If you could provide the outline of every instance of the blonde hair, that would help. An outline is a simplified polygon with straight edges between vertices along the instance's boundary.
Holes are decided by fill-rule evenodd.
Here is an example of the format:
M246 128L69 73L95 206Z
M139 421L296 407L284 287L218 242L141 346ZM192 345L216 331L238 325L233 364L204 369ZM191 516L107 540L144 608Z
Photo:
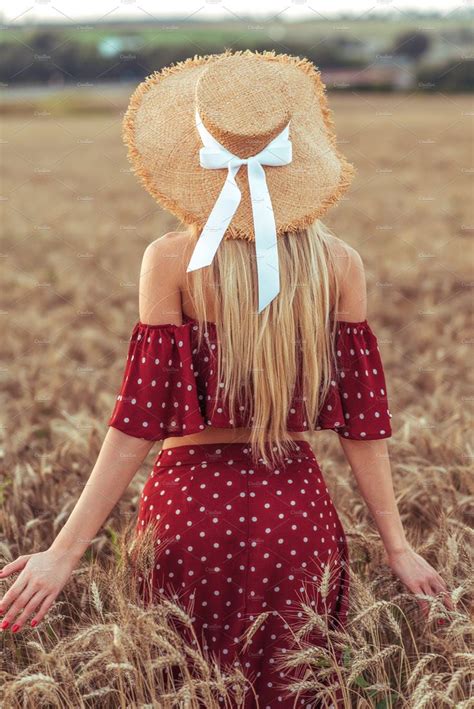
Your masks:
M314 430L318 414L328 392L331 381L335 321L333 311L338 299L338 287L335 275L334 249L330 248L331 232L320 220L294 233L287 233L278 237L280 276L280 293L261 313L257 313L257 278L254 242L241 239L222 240L210 267L186 273L187 285L199 322L199 347L203 336L203 324L208 321L205 294L209 287L216 289L214 301L217 347L215 363L219 385L218 396L212 405L216 407L225 401L232 421L242 410L246 417L243 425L253 430L249 442L254 460L261 458L268 465L280 464L295 448L298 442L289 437L286 425L300 372L299 393L309 430ZM199 231L192 228L194 240L198 238Z

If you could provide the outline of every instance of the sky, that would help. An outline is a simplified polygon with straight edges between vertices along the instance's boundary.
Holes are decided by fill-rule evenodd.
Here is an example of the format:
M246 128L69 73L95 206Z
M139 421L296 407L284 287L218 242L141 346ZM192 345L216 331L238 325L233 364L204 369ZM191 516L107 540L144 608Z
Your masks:
M289 20L306 16L313 18L325 18L341 12L350 12L359 17L369 17L372 13L390 9L401 14L410 9L421 11L439 10L446 15L455 15L456 10L473 6L471 0L373 0L368 2L361 0L257 0L179 0L179 2L164 2L157 0L0 0L1 21L5 24L21 24L42 21L59 21L77 23L88 19L94 22L125 19L162 19L166 21L166 17L178 17L182 19L238 19L244 15L250 15L256 18L279 16Z

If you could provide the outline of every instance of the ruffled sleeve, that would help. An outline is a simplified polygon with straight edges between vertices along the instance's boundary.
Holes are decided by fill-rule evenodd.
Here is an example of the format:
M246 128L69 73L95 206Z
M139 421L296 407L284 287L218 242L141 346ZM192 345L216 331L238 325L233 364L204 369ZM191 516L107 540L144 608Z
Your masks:
M389 409L386 381L377 339L367 320L358 322L338 321L336 330L335 353L335 371L330 392L320 414L317 428L331 428L346 439L369 440L387 438L392 435L391 421L392 415Z
M150 440L160 440L173 435L185 435L201 431L206 427L201 408L204 397L196 380L198 373L194 371L193 358L193 348L189 324L179 325L148 325L137 321L130 337L126 362L119 391L108 425L120 430L129 435Z
M230 417L227 405L221 398L221 386L217 379L215 356L217 345L216 332L213 323L208 323L202 348L198 350L196 321L186 319L182 325L149 325L139 322L135 324L130 338L127 357L118 395L108 425L134 437L155 441L171 436L183 436L200 432L209 426L219 428L230 428L247 426L245 412L239 411L235 420ZM387 438L392 435L385 378L377 340L366 319L362 323L338 321L336 330L334 372L329 393L321 409L315 429L330 429L347 438L362 440ZM288 431L310 431L302 398L297 395L292 403L287 422Z

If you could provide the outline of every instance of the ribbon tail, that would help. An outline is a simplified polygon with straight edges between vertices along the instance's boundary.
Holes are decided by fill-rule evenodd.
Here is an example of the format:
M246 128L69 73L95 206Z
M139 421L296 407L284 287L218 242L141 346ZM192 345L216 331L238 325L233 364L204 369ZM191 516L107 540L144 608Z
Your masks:
M249 184L251 196L255 235L258 281L258 294L259 302L258 309L259 313L277 296L280 290L279 267L277 237L275 219L266 181L265 172L262 166L256 160L248 163Z
M187 268L187 272L195 270L202 267L210 265L226 231L238 207L241 200L241 192L235 180L235 175L241 165L233 166L229 166L228 173L226 180L202 231L197 241Z

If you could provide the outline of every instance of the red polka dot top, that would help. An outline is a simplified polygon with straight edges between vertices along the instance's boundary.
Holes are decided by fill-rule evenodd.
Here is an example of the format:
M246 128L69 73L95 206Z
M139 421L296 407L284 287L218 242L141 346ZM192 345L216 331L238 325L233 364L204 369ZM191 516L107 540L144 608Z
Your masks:
M200 432L207 427L225 428L246 427L245 412L231 419L221 396L217 380L217 344L215 323L209 321L205 326L202 347L198 349L198 322L184 314L182 325L167 324L149 325L137 321L130 337L127 358L120 388L108 425L132 436L155 441L171 436L182 436ZM385 378L376 336L367 321L351 322L339 320L336 328L335 360L330 390L314 427L305 418L303 402L296 389L287 417L287 430L296 432L330 429L347 438L361 440L388 438L392 435ZM218 406L214 407L215 398L219 396Z

